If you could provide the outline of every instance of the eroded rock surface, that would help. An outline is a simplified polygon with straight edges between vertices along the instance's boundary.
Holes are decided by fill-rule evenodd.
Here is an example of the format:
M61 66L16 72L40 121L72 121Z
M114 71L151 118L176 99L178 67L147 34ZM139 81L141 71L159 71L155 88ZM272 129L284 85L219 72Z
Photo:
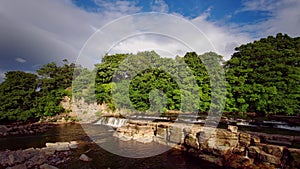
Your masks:
M129 121L127 124L117 129L114 135L124 141L133 140L146 143L153 141L158 143L167 145L184 150L185 150L194 156L199 158L227 168L286 168L299 166L300 153L300 149L289 149L285 146L276 145L261 143L261 137L257 135L252 135L251 133L241 132L238 131L236 126L229 126L227 130L224 129L204 127L197 125L188 125L176 124L165 122L150 122L148 123L136 121Z

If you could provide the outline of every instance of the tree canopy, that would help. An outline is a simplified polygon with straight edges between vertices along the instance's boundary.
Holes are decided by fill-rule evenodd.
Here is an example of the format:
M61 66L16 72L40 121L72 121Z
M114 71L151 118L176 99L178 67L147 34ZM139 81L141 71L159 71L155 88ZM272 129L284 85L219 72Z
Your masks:
M271 36L237 47L235 52L230 60L226 62L224 66L227 76L228 88L227 111L248 112L259 112L263 114L274 114L279 113L292 115L293 114L299 114L300 109L300 66L300 38L293 38L279 33L276 37Z
M51 116L63 111L59 103L64 95L71 94L64 89L71 87L72 82L73 93L75 98L84 98L86 102L96 101L100 104L106 103L111 109L122 108L128 108L143 112L164 112L168 110L194 111L201 112L218 111L218 106L225 103L225 112L256 112L262 115L279 114L300 115L300 37L294 38L279 33L275 36L270 36L235 48L235 52L230 60L224 62L221 55L211 52L200 55L194 52L187 52L183 57L177 56L173 58L163 58L153 51L138 52L137 54L123 54L105 55L101 63L95 65L95 69L91 71L79 66L74 71L75 65L64 60L63 65L59 66L55 62L44 65L35 73L28 73L20 71L8 71L4 80L0 85L0 120L24 120L46 116ZM225 70L226 80L226 86L218 85L218 81L222 80L221 69ZM222 102L223 96L226 89L226 102Z
M30 119L37 119L44 116L52 116L64 111L60 104L59 104L63 96L69 94L65 89L70 86L71 86L74 64L68 64L66 60L65 60L63 65L58 67L56 63L49 63L42 66L38 71L37 69L37 74L22 72L24 71L11 71L7 72L4 81L0 85L0 120L19 121L24 121Z

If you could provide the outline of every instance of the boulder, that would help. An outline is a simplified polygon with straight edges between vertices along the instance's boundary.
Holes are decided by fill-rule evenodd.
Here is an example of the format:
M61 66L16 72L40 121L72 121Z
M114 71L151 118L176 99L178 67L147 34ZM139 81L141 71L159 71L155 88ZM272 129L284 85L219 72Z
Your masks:
M71 141L69 144L69 148L72 149L77 149L78 147L78 143L75 141Z
M279 158L282 158L284 151L286 148L287 147L274 145L266 144L259 143L255 145L260 148L262 150L268 154L274 155L275 156Z
M259 155L259 161L261 161L273 164L278 166L279 165L281 164L281 159L273 155L268 154L262 151Z
M256 143L260 143L260 137L253 135L251 135L251 142L255 144Z
M169 138L167 139L171 142L176 143L182 143L183 137L184 136L183 129L179 126L170 126L168 129L169 133Z
M185 137L184 143L188 146L195 149L199 149L200 148L199 143L197 137L193 136L195 135L189 134Z
M251 135L247 133L241 132L239 135L239 142L240 146L243 146L248 147L251 143Z
M274 155L269 154L260 149L260 147L255 146L251 146L248 148L249 152L249 157L253 158L255 158L253 159L259 163L264 163L262 162L273 164L277 166L279 166L281 163L281 158Z
M236 126L228 125L228 130L232 132L233 133L237 133L238 131L238 127Z
M80 154L82 155L78 158L82 161L88 162L92 160L93 159L89 158L86 154Z
M55 149L47 147L43 147L42 149L41 147L41 152L44 152L46 156L47 155L53 155L55 153Z
M146 126L148 125L144 126L137 126L139 125L136 126L137 134L142 135L153 136L154 135L154 131L152 127L153 126Z
M8 159L9 159L9 163L10 165L14 164L15 161L14 156L13 154L9 154Z
M46 147L52 149L54 149L56 151L68 151L70 150L69 146L69 142L58 142L54 143L46 143Z
M240 155L244 156L245 154L245 147L239 146L234 148L233 147L232 153L239 155Z
M158 127L157 128L156 133L156 137L158 137L162 139L167 139L167 129L166 128Z

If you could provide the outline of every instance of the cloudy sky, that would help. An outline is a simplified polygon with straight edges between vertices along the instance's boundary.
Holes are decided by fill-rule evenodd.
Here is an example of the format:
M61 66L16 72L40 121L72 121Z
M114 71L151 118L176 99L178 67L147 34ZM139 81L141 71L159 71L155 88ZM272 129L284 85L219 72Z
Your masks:
M300 36L300 0L231 0L226 2L219 0L191 0L187 1L179 0L131 0L133 1L119 0L0 0L0 81L3 80L5 72L11 70L20 70L32 72L36 70L42 65L49 62L59 62L66 58L71 62L76 62L80 51L90 37L107 25L111 25L118 18L138 13L149 12L160 12L169 14L176 18L192 24L203 33L208 40L213 44L215 51L224 56L225 60L229 59L234 50L238 45L271 35L275 35L279 32L286 33L293 37ZM157 34L153 35L138 34L127 39L123 40L118 43L108 52L112 53L117 52L134 52L149 49L159 49L162 54L181 55L185 53L187 49L177 40L167 37L161 36ZM136 29L141 28L134 26L133 20L119 25L120 29L112 30L110 36L115 36L115 32L119 32L126 29ZM143 21L145 23L154 24L158 21L150 17ZM159 19L159 27L162 29L170 29L170 27L163 25L164 21ZM185 31L189 32L189 29L181 29ZM196 40L189 38L191 42ZM179 27L175 26L174 31Z

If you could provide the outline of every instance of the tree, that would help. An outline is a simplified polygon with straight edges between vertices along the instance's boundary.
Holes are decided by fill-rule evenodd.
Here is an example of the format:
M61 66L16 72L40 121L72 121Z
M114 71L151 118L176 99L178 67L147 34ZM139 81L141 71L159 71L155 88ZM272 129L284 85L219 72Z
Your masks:
M16 120L26 120L34 117L34 113L32 110L33 104L32 100L34 100L36 87L37 87L37 76L33 74L20 71L10 71L5 74L5 80L0 85L0 120L4 120L4 119L13 121Z
M270 36L236 48L237 53L234 53L231 59L225 63L225 67L227 76L227 80L230 85L231 98L235 99L236 104L238 111L243 112L249 111L250 112L259 112L265 114L274 114L278 113L287 114L299 114L300 89L300 83L299 85L300 75L299 61L300 59L300 38L292 38L287 35L283 35L279 33L274 37ZM231 104L232 106L232 99L230 99Z
M74 64L68 64L66 59L63 66L57 66L56 63L51 63L44 65L37 71L39 76L31 73L27 73L22 71L15 71L7 72L4 82L0 84L0 120L21 121L25 121L29 119L37 119L44 116L52 116L64 111L60 104L61 99L66 95L70 93L64 89L71 86L73 70Z

